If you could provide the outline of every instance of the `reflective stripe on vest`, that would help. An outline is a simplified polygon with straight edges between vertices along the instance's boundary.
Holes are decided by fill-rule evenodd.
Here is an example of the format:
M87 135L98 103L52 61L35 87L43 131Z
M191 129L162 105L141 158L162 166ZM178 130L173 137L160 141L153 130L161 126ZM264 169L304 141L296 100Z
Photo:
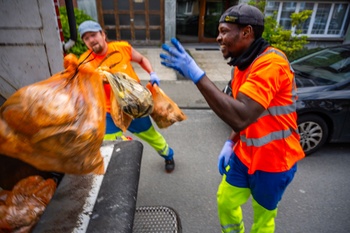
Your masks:
M288 129L286 130L276 131L264 136L265 137L258 138L254 138L248 139L243 135L241 135L241 141L245 142L248 145L246 146L251 146L260 147L265 145L271 142L271 141L283 139L288 137L293 133L291 132L296 131L293 129Z
M288 138L294 132L298 133L297 129L290 128L282 130L270 132L270 133L262 137L258 138L248 138L247 139L245 135L241 135L241 141L246 143L247 146L251 146L260 147L265 145L273 141ZM292 90L291 96L292 104L285 106L272 106L267 109L260 115L258 119L262 118L269 115L276 119L275 117L281 115L286 115L294 113L296 110L296 99L297 97L296 92L295 77L293 77L293 81ZM265 52L259 55L252 63L249 69L253 66L252 65L256 60L262 56L270 53L274 53L280 56L289 63L290 68L293 73L294 72L288 60L284 54L272 48ZM251 71L249 70L246 77L247 78Z

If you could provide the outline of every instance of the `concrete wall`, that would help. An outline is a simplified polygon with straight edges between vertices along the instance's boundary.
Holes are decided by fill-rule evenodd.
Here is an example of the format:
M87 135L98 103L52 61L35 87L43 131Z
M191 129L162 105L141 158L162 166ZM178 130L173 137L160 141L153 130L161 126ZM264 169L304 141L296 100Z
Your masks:
M176 1L170 0L165 0L165 14L164 12L165 18L165 43L168 43L172 37L175 37L176 33Z
M55 11L54 0L0 0L0 93L1 99L6 99L21 87L43 80L63 69L63 53L61 40L59 35L57 19Z

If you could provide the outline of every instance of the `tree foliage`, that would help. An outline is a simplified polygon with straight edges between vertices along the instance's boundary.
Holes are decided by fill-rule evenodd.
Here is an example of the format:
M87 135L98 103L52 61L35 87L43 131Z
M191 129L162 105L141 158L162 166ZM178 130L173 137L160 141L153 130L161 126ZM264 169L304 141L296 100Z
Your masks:
M64 41L66 42L69 40L70 36L70 32L66 7L60 7L59 10L63 33L64 37ZM77 40L73 47L71 48L66 52L71 53L72 53L79 57L79 56L87 50L87 48L82 40L81 41L80 35L78 35ZM84 11L79 9L75 8L74 13L76 21L76 27L78 30L78 26L83 22L87 20L93 20L93 18L85 13Z

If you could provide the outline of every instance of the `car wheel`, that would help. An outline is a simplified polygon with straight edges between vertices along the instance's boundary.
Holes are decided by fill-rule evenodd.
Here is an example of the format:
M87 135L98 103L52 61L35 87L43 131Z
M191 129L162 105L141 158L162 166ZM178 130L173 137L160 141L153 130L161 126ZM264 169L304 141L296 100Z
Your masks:
M326 122L320 117L316 115L305 115L298 118L298 129L300 136L300 143L306 155L313 153L319 149L327 140L328 136L328 128Z

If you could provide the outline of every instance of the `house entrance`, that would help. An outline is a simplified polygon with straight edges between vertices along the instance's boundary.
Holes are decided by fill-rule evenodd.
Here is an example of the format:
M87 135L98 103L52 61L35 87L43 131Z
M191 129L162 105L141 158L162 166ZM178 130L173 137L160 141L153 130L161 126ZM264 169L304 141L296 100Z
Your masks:
M220 17L224 11L226 9L233 5L237 4L238 1L228 0L177 0L176 23L176 35L178 39L183 42L194 42L192 43L202 42L206 43L215 42L218 34L218 22Z
M98 11L98 16L100 24L106 31L107 35L110 40L127 40L133 45L160 45L164 40L164 0L126 0L120 1L100 0L96 0L96 4Z

